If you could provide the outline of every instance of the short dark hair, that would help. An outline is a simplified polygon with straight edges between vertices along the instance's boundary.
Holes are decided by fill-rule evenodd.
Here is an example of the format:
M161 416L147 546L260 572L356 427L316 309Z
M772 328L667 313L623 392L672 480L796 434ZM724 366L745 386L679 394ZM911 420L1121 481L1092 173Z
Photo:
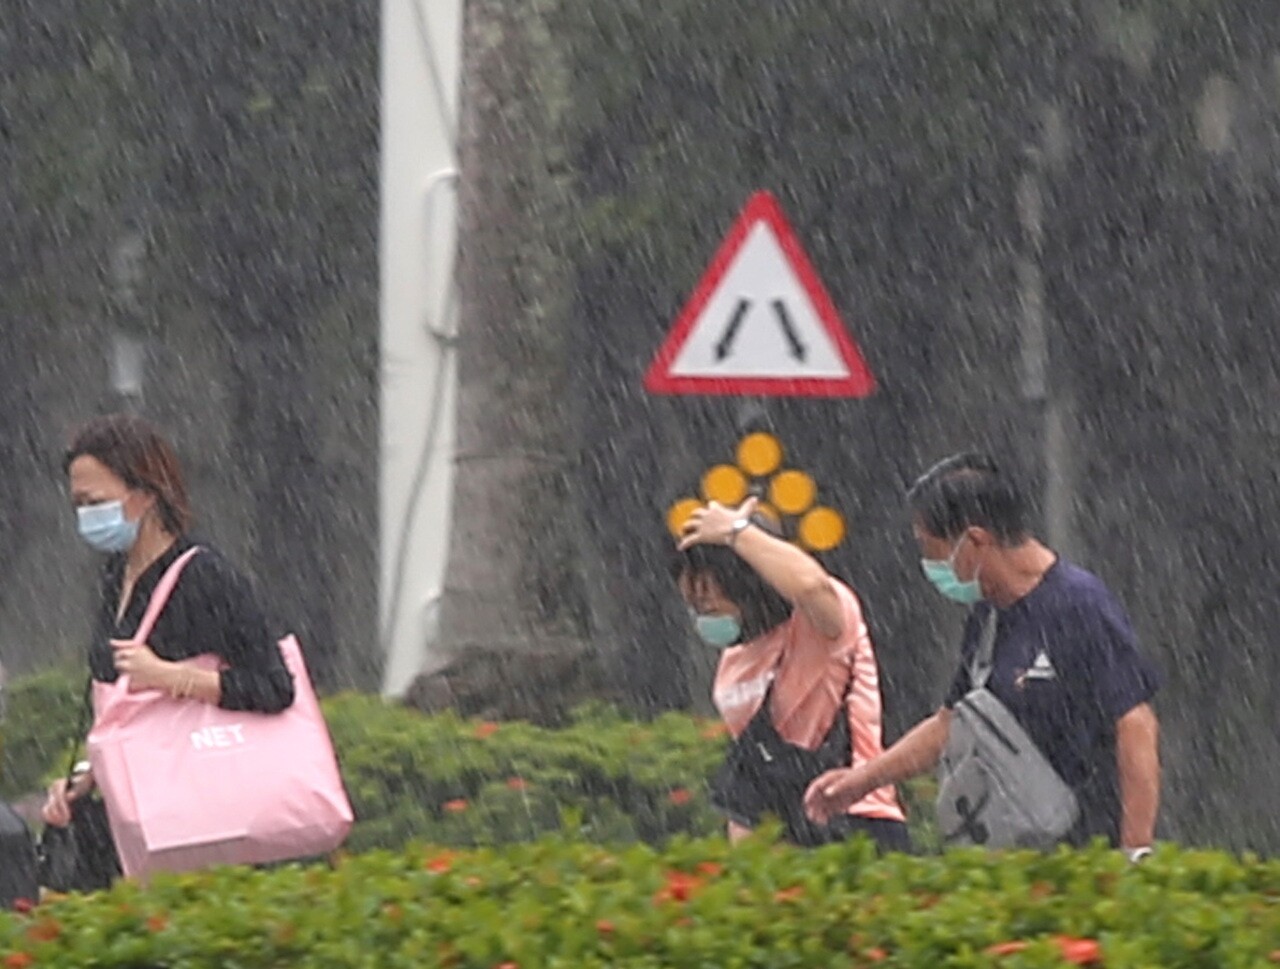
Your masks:
M147 492L155 497L162 524L171 534L184 534L191 524L192 513L181 469L172 447L156 427L145 419L129 414L115 414L97 417L84 424L73 433L70 445L64 454L63 469L65 473L76 458L83 456L93 457L104 465L130 488Z
M1005 544L1018 544L1028 537L1027 501L1018 485L989 455L977 452L965 452L941 460L918 478L908 491L907 499L913 514L928 533L946 539L956 539L968 528L974 526L985 528Z
M675 554L671 567L672 578L678 581L682 576L709 575L714 578L726 597L736 605L741 612L742 641L750 641L780 625L790 617L794 607L732 549L723 545L698 544ZM751 517L753 525L776 537L781 537L777 529L769 519L758 514Z

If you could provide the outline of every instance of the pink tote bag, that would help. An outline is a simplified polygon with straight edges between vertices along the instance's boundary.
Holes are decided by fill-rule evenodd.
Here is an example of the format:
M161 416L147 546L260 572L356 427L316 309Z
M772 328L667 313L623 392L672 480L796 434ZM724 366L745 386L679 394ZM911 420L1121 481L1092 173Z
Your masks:
M291 634L278 644L295 684L294 704L279 714L229 711L198 700L174 699L157 689L130 693L126 674L111 683L93 682L94 723L86 743L96 782L102 792L124 873L130 877L160 871L182 871L222 864L257 864L325 854L341 845L354 819L330 739L297 642ZM154 591L134 641L145 643L187 563L201 550L197 546L171 564ZM216 656L206 655L183 661L184 666L217 671L225 666Z

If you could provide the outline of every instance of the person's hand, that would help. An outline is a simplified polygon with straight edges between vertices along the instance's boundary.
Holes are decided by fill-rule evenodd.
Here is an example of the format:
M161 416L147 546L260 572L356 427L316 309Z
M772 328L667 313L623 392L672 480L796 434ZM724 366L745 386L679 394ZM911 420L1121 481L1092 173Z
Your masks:
M51 785L47 793L46 801L41 810L42 817L45 823L57 827L65 827L71 822L71 803L87 794L93 787L93 776L91 772L85 771L69 782L67 778L60 778Z
M740 519L749 519L755 511L759 500L753 496L747 498L738 508L730 508L712 500L706 507L695 510L684 524L681 538L678 548L682 551L699 544L715 544L730 545L734 536L733 524Z
M731 820L727 822L727 837L730 844L735 845L740 843L751 836L752 829Z
M832 769L820 775L809 785L804 796L804 809L810 820L818 824L827 824L873 790L874 786L868 784L864 774L856 767Z
M128 674L130 693L148 689L170 689L176 664L158 658L147 644L126 640L110 640L113 651L115 668L119 674Z

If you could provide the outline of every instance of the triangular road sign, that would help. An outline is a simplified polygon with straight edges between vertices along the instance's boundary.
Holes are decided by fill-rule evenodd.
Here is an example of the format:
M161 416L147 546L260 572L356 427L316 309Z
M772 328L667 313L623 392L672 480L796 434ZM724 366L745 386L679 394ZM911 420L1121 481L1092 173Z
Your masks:
M847 332L829 296L775 198L762 190L750 198L677 320L646 374L645 389L658 394L863 397L875 392L875 379L860 351Z

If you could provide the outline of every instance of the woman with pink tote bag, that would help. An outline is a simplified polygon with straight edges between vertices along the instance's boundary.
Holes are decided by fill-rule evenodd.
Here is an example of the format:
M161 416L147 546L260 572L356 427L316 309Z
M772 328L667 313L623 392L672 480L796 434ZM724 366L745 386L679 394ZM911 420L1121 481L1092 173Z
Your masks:
M76 433L64 460L81 537L107 556L89 656L94 720L88 736L89 766L51 787L43 814L48 825L70 824L75 802L100 789L125 875L196 868L219 863L262 863L325 853L341 844L353 820L326 730L295 639L272 641L262 609L247 580L218 552L187 537L191 513L179 465L171 447L151 424L133 416L117 415L93 419Z

